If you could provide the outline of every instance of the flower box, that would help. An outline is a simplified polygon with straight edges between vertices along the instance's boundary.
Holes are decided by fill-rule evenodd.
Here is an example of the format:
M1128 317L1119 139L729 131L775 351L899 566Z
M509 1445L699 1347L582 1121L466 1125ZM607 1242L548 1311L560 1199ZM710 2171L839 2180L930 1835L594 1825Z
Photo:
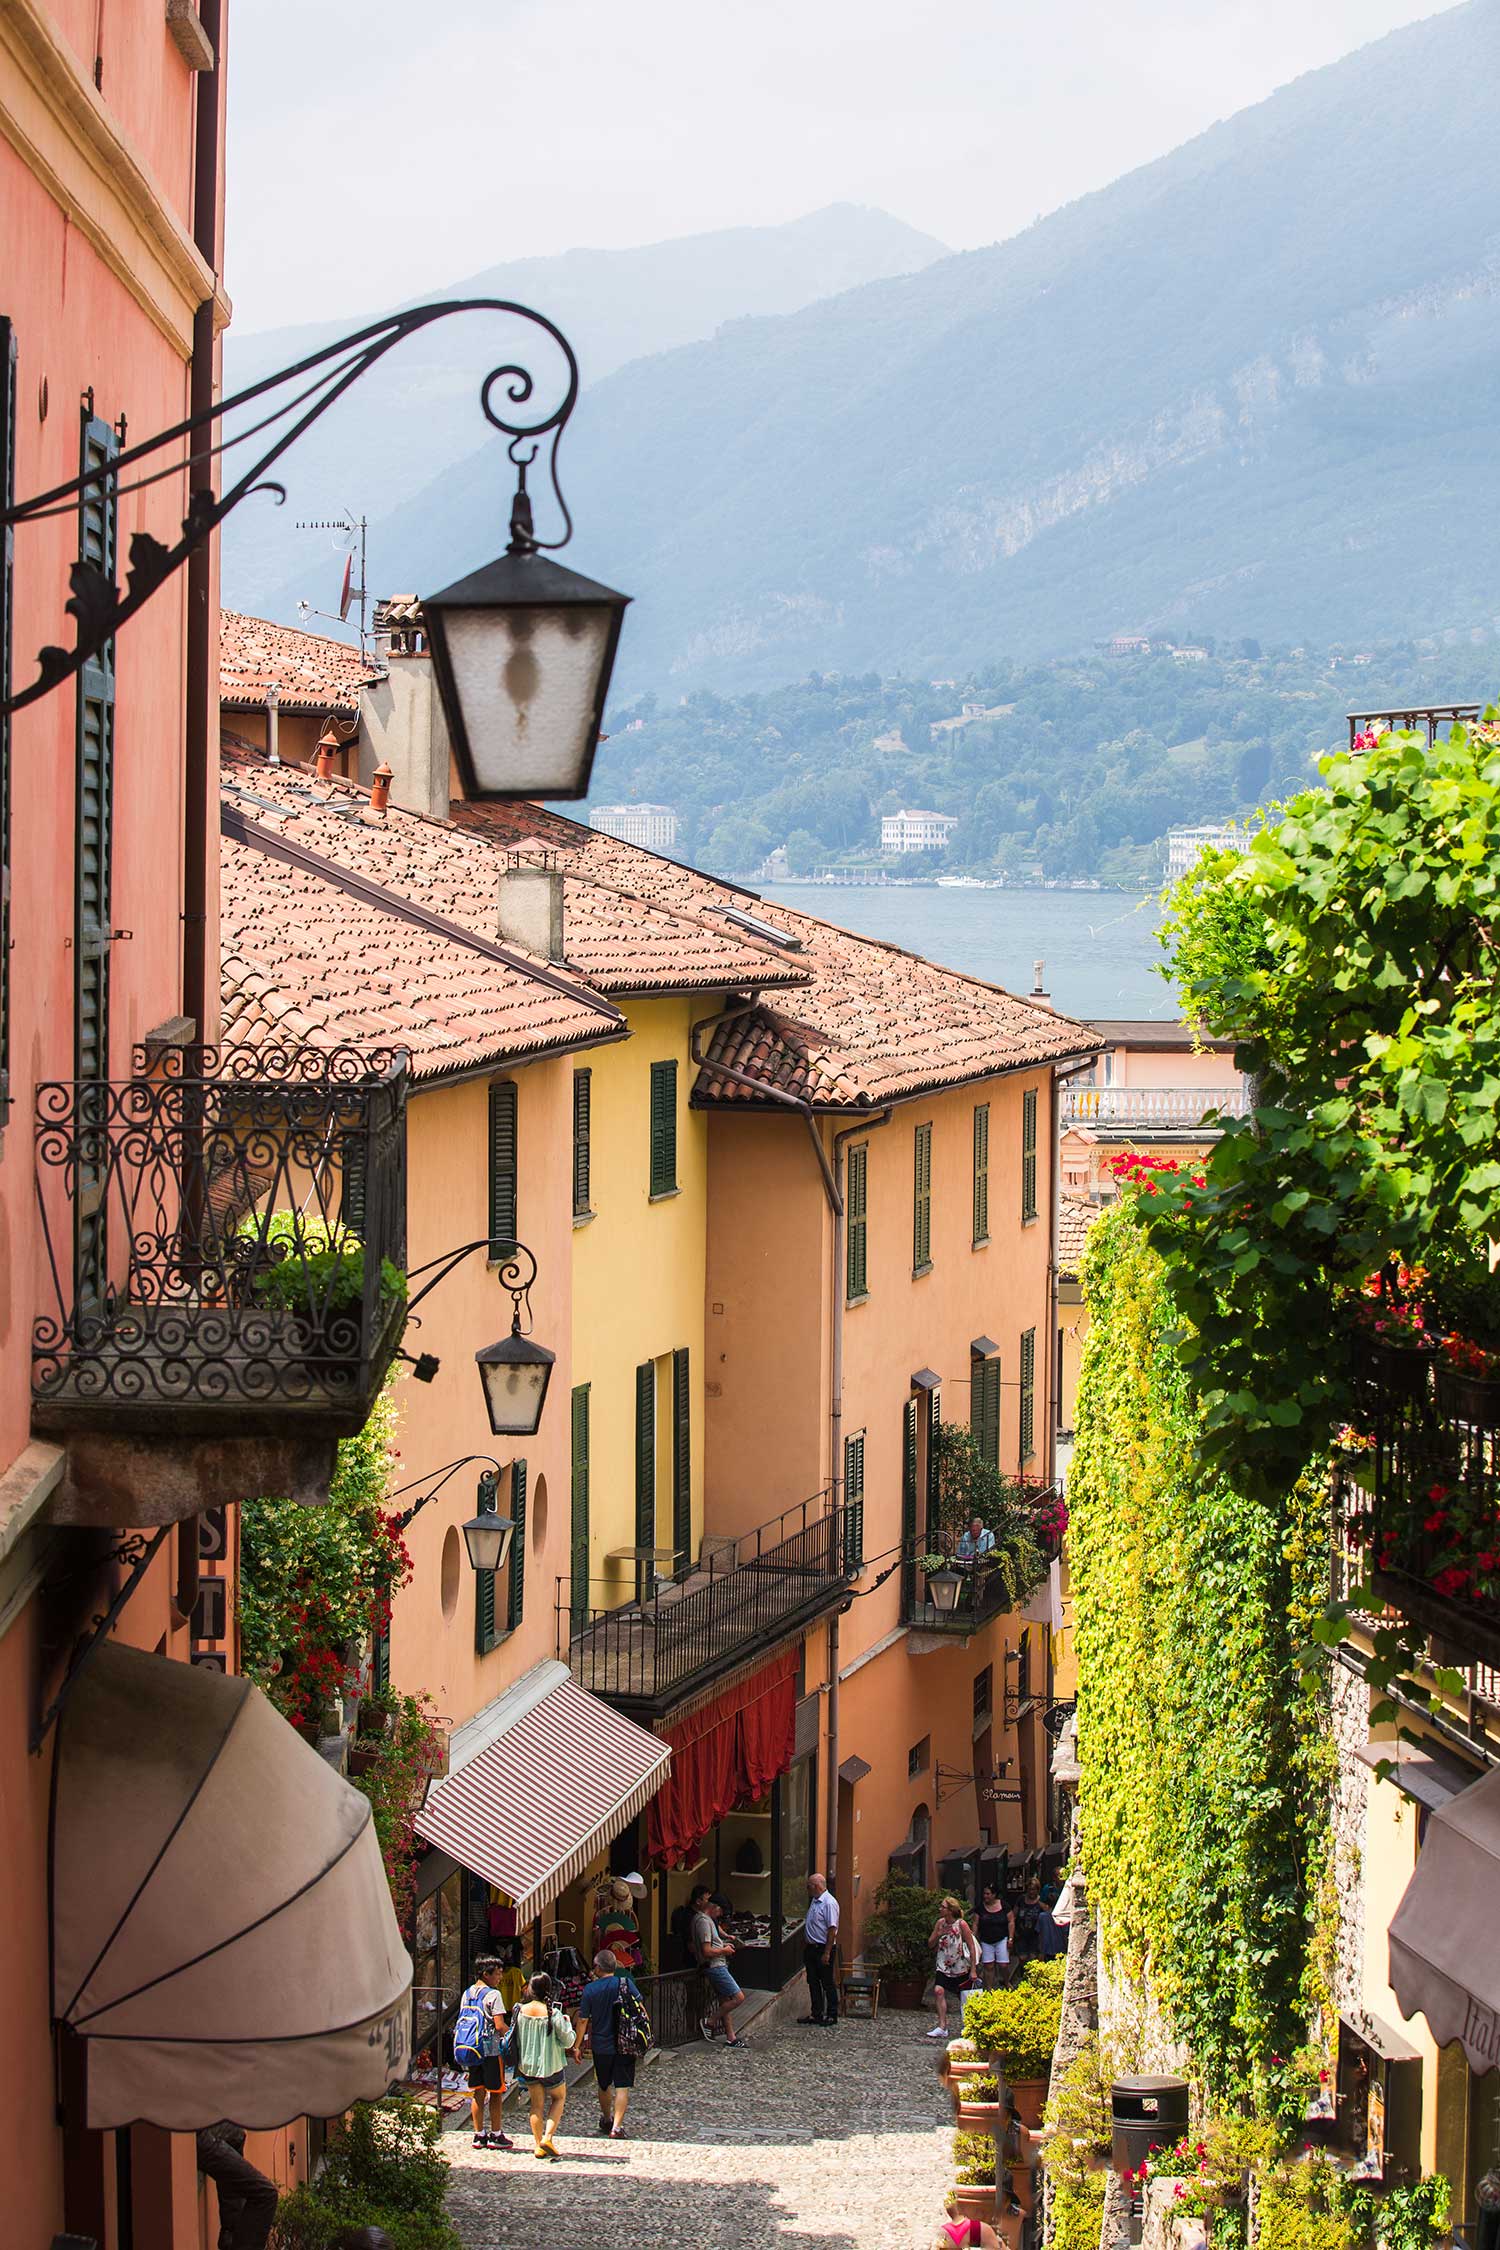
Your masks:
M1439 1410L1444 1415L1478 1428L1493 1429L1500 1427L1500 1378L1463 1371L1439 1359L1436 1368L1436 1391Z

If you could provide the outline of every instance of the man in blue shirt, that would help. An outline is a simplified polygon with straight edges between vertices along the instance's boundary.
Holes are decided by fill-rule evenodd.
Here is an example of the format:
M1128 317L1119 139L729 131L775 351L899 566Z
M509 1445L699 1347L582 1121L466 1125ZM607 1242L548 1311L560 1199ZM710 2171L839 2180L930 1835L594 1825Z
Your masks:
M957 1546L957 1558L960 1564L972 1567L994 1553L996 1546L995 1533L976 1515L959 1540Z
M600 2107L599 2134L623 2138L625 2116L635 2078L636 2056L619 2054L616 2047L615 2018L620 1999L626 1992L642 1998L631 1975L619 1971L615 1953L605 1948L594 1955L594 1979L583 1987L578 2011L587 2024Z
M809 1904L804 1923L804 1965L809 1995L810 2013L799 2022L832 2029L838 2018L838 1998L834 1964L839 1925L839 1907L821 1872L808 1877Z

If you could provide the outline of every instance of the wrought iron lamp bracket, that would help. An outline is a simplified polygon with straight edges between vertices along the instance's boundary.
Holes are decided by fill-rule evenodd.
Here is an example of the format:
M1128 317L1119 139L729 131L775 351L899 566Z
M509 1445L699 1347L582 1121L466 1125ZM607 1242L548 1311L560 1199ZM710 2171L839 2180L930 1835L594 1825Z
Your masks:
M0 706L4 716L26 707L80 672L243 500L255 491L270 491L281 505L287 490L267 473L303 432L394 346L440 319L466 312L494 312L528 322L558 346L567 375L560 400L547 412L520 414L537 389L533 375L516 361L505 362L486 375L479 396L484 418L510 441L507 451L519 474L511 519L511 552L554 550L567 544L573 529L558 477L557 451L579 392L577 357L562 332L542 314L512 301L480 298L442 301L385 317L132 446L94 469L0 512L0 529L71 512L88 489L106 483L127 494L210 461L306 406L305 410L221 497L205 486L193 489L179 539L169 545L141 530L132 535L124 592L95 564L81 559L72 565L67 613L75 619L75 647L43 646L38 655L38 677ZM304 388L237 435L122 485L119 479L130 469L303 375L313 378ZM541 540L535 534L525 476L544 446L552 491L565 525L561 539ZM503 384L504 400L498 408L493 394Z
M33 1730L30 1740L31 1754L37 1754L60 1717L78 1679L131 1598L172 1527L166 1524L159 1526L149 1538L143 1533L130 1534L115 1546L105 1559L129 1563L129 1569L106 1609L93 1617L91 1634L74 1655L55 1696Z
M515 1243L506 1246L496 1261L499 1284L513 1296L513 1334L530 1334L531 1316L530 1291L538 1272L536 1257L525 1244ZM489 1237L474 1240L408 1271L408 1281L428 1273L432 1277L407 1300L407 1316L468 1257L479 1251L492 1252L493 1246ZM527 1323L522 1326L521 1309L524 1302Z

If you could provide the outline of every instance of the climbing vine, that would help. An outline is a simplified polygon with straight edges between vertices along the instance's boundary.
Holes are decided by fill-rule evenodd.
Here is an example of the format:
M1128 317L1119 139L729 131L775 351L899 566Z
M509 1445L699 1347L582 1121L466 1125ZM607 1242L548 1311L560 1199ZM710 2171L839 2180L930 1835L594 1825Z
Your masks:
M1122 1967L1149 1979L1215 2103L1291 2112L1305 2100L1305 2081L1291 2062L1322 2002L1327 1949L1315 1942L1332 1768L1320 1675L1304 1661L1307 1639L1327 1593L1327 1491L1319 1478L1300 1476L1273 1503L1203 1455L1203 1408L1181 1348L1177 1309L1143 1213L1152 1204L1151 1178L1131 1180L1092 1230L1084 1273L1091 1323L1085 1343L1069 1494L1069 1548L1076 1608L1084 1858L1104 1944Z

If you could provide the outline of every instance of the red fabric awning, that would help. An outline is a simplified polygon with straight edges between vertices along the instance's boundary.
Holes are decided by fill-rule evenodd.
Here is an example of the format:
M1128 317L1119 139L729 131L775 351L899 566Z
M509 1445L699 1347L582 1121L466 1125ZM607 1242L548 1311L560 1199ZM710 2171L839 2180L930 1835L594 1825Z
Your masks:
M672 1746L672 1772L647 1807L648 1856L658 1864L674 1868L691 1858L711 1828L739 1804L762 1797L776 1777L791 1766L794 1747L798 1648L794 1645L733 1689L663 1731L662 1738Z

